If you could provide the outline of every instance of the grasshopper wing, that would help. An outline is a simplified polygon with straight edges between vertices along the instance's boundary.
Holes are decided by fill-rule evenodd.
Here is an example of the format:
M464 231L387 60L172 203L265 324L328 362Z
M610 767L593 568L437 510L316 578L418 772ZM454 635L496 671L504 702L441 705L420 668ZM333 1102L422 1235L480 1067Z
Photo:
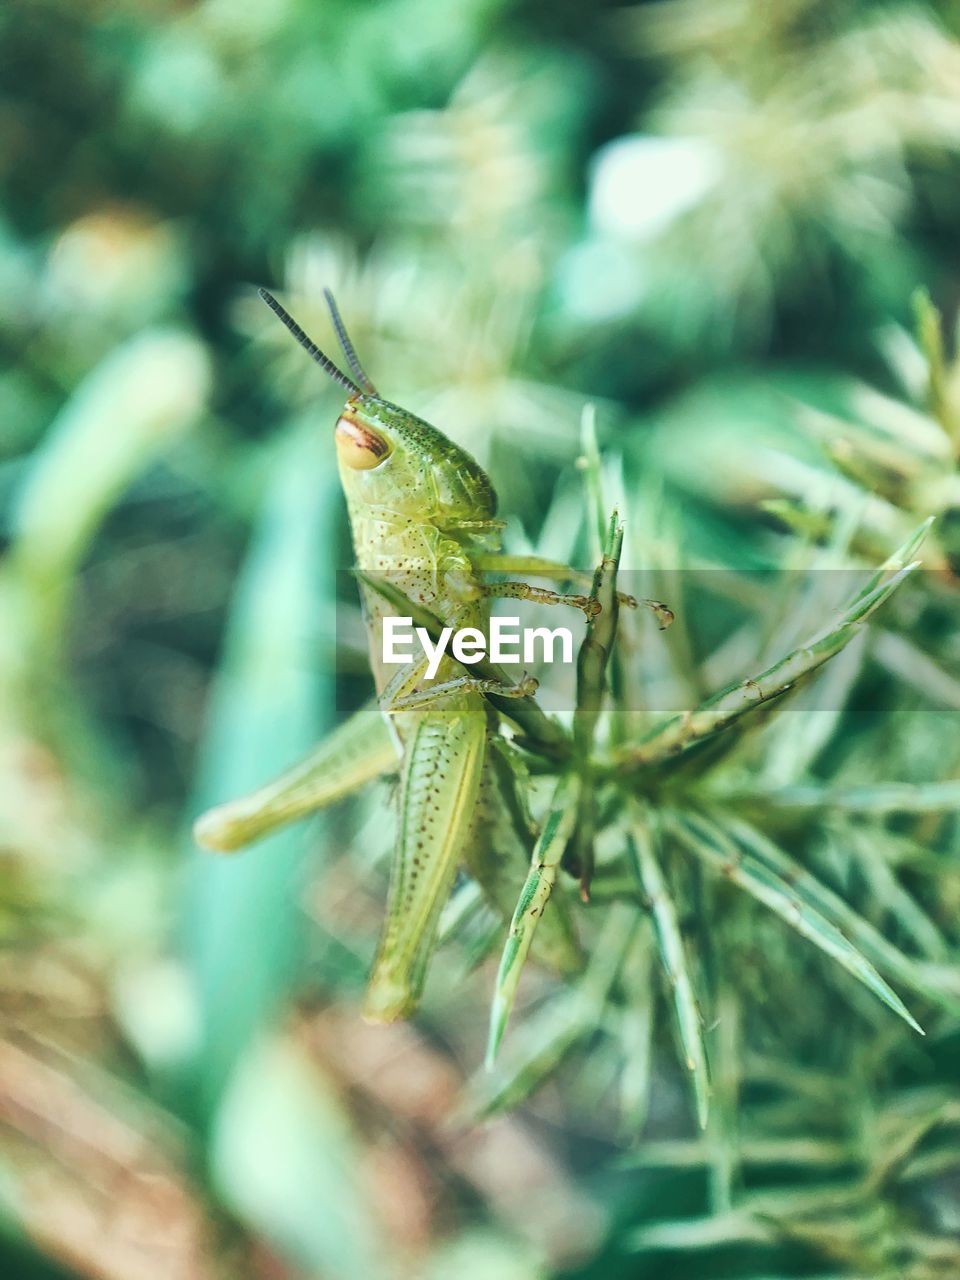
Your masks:
M419 716L407 742L400 789L400 814L387 914L364 1004L364 1016L371 1021L388 1022L410 1014L418 1002L436 938L439 915L450 892L464 849L477 799L486 749L486 719L480 707L468 706Z

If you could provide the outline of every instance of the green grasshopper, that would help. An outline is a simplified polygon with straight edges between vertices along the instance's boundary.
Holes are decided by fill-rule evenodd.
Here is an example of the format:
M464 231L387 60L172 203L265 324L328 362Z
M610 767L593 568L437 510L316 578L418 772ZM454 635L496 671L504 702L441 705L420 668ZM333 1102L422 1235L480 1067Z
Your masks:
M499 731L499 712L538 735L544 752L565 750L563 733L532 701L537 682L527 678L513 686L496 669L478 665L471 674L450 656L444 656L432 680L426 680L426 658L391 671L384 666L380 635L384 617L400 612L444 626L486 628L492 596L574 605L592 619L601 606L592 595L566 595L521 581L487 582L485 572L522 573L574 581L579 576L568 567L538 558L501 556L496 496L491 481L474 459L430 424L381 397L361 365L329 290L325 299L352 378L324 354L269 292L259 293L303 348L348 395L333 431L340 476L347 503L380 714L364 709L343 725L303 763L249 797L222 805L200 818L195 829L198 843L219 850L236 849L283 823L308 814L399 765L399 816L386 918L366 993L364 1015L375 1022L405 1017L418 1005L441 914L462 862L502 917L511 919L533 838L506 741ZM541 959L564 972L580 967L580 956L562 900L555 901L537 929L536 947Z

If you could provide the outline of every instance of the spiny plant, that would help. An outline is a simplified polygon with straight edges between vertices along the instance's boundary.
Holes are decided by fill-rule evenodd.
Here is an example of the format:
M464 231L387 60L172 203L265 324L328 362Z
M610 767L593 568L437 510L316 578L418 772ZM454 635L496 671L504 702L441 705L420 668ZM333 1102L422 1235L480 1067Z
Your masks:
M868 652L853 645L823 678L839 677L846 690L829 707L772 722L757 736L769 749L751 760L723 799L754 827L749 843L796 852L781 868L798 893L813 888L847 937L885 973L922 994L930 1006L928 1046L921 1052L889 1028L865 1035L856 1023L837 1024L825 987L811 988L803 966L782 956L774 1018L730 969L723 977L714 1045L715 1112L705 1139L643 1142L630 1161L638 1179L632 1225L618 1231L616 1248L634 1259L640 1275L653 1274L671 1257L691 1276L817 1275L938 1280L957 1271L955 1058L957 1014L956 862L960 797L953 715L957 707L953 626L956 584L950 538L957 461L951 402L955 365L944 354L941 322L924 294L917 295L918 346L899 333L887 344L912 387L917 408L860 388L851 397L857 419L802 412L837 472L806 470L808 503L767 503L792 529L796 543L784 559L829 557L842 548L844 560L863 563L911 525L922 503L938 513L926 521L933 544L907 593L877 617ZM699 941L743 962L750 951L729 918L717 916ZM767 966L777 951L759 942ZM760 474L791 475L787 465ZM670 1191L653 1195L666 1177Z
M897 946L811 866L773 838L777 815L802 792L808 807L869 809L884 788L844 796L806 773L840 718L836 708L824 728L813 716L799 735L783 701L862 635L866 622L919 567L914 557L930 524L926 520L852 595L845 605L789 651L689 708L637 732L636 694L650 678L646 646L617 644L624 604L637 602L617 589L625 532L617 511L607 520L602 470L590 416L584 421L584 508L587 537L601 548L589 595L567 597L522 583L461 583L466 569L518 571L576 580L576 572L543 557L486 554L476 536L496 531L489 482L474 462L427 424L379 399L330 305L355 382L340 373L273 299L268 300L302 344L349 393L336 428L341 474L350 505L366 611L375 632L387 609L410 617L435 639L470 601L492 594L576 604L588 615L578 658L575 705L568 724L544 713L530 687L512 687L484 660L465 673L452 663L432 690L416 662L392 679L377 670L381 711L402 716L401 813L388 918L367 998L368 1014L387 1019L409 1013L417 1002L430 956L440 937L463 928L481 904L472 884L460 888L443 927L439 918L458 863L464 859L490 904L502 910L502 886L511 873L495 843L473 856L470 843L478 829L486 840L479 760L489 759L507 780L521 814L528 794L538 809L529 870L507 928L492 1003L487 1065L494 1064L531 945L573 914L573 880L584 903L587 967L546 1012L550 1034L541 1026L483 1106L488 1112L525 1094L573 1047L611 1029L627 1056L636 1057L636 1026L648 1021L647 996L629 977L656 953L673 1007L682 1062L691 1075L698 1122L706 1126L711 1086L697 969L709 967L701 954L693 962L681 925L696 903L706 932L725 932L706 904L730 884L812 944L918 1032L919 1025L884 974L936 1005L960 1008L951 972ZM300 765L248 798L225 803L200 819L197 837L210 848L233 849L330 803L392 767L392 745L380 717L362 710ZM425 509L420 484L451 463L485 498ZM458 588L430 595L410 530L436 550L425 565L452 564ZM385 511L405 501L412 495L419 514L401 519L408 567L400 578L378 572L400 564ZM906 802L936 810L956 797L908 787ZM780 738L777 788L755 763ZM448 786L453 807L436 829L430 818ZM835 694L840 708L859 674L854 665ZM472 717L487 757L465 743ZM645 1089L633 1079L630 1105L641 1106ZM434 716L445 748L439 755L432 738ZM364 525L368 503L376 502L377 520ZM670 611L653 602L662 623Z
M844 397L846 412L830 413L803 405L796 408L800 424L815 442L827 467L821 469L785 458L778 482L795 490L782 500L769 499L765 506L800 535L821 540L838 521L853 523L852 551L868 557L898 538L922 513L938 516L925 560L928 567L948 589L956 574L958 516L960 496L957 462L960 457L960 360L947 354L941 316L924 290L914 294L916 337L892 327L881 339L892 373L904 391L903 399L856 382L848 386ZM769 482L773 466L760 467L758 475Z
M635 249L665 289L650 289L644 302L666 325L693 324L701 342L733 333L763 337L781 298L829 275L839 262L876 265L883 255L895 258L899 251L895 233L930 154L957 152L960 130L951 85L959 61L956 42L931 8L844 4L827 9L811 0L772 7L759 0L719 8L705 0L664 0L656 5L632 5L615 15L617 32L638 59L659 61L670 73L645 120L646 129L689 174L688 193L650 239L638 210ZM685 284L679 265L696 242L700 266L695 287Z

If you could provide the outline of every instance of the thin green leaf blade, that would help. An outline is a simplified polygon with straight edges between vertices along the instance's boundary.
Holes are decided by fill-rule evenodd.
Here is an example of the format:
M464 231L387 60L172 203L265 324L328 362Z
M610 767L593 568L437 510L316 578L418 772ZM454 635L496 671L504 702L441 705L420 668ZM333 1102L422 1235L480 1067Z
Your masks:
M492 1068L512 1010L521 973L540 917L547 904L556 880L560 860L575 823L579 793L579 784L574 774L566 773L559 778L532 855L530 869L520 894L501 957L491 1010L486 1062Z
M724 688L693 709L672 717L653 730L642 742L619 753L617 770L645 769L682 754L713 735L729 728L742 717L783 694L808 677L849 643L868 619L919 566L917 561L901 567L887 580L866 588L856 596L839 616L815 637L757 675Z
M656 829L648 819L636 824L627 839L628 856L634 867L642 893L649 903L662 968L672 992L675 1016L686 1067L691 1076L698 1123L701 1129L706 1129L709 1109L710 1082L702 1031L702 1020L687 962L676 910L657 858L655 847Z
M670 828L690 850L770 909L800 934L837 962L921 1035L925 1034L902 1001L871 964L822 913L803 901L785 880L762 865L748 853L717 842L714 828L699 816L687 814L670 818Z
M904 953L838 895L777 844L752 825L732 817L717 821L740 849L744 850L779 877L813 908L834 924L862 953L869 962L924 995L956 1009L956 995L935 987L921 965Z

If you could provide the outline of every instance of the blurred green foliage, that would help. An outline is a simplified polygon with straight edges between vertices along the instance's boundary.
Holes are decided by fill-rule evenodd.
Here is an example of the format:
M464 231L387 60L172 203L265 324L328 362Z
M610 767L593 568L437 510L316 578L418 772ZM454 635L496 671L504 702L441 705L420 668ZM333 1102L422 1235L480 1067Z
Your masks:
M10 1275L119 1277L634 1277L940 1280L960 1274L957 745L960 367L955 359L960 201L960 15L954 3L662 0L623 7L519 0L270 0L14 1L0 13L0 423L0 991L0 1253ZM604 931L581 983L566 989L530 972L499 1077L470 1076L481 1059L492 973L477 917L441 951L418 1024L386 1030L362 1026L355 1009L382 911L389 784L224 862L192 848L190 819L292 762L369 691L359 617L337 571L350 561L330 439L338 398L254 298L259 283L281 289L310 333L326 334L321 288L334 289L367 366L388 395L443 427L492 473L513 548L589 561L578 431L584 403L596 402L604 484L627 523L624 557L679 614L668 642L641 628L628 690L647 731L651 704L689 706L789 652L828 611L792 596L807 571L879 565L929 514L937 517L917 572L784 714L762 715L675 773L644 775L637 793L663 811L636 865L657 910L634 937L610 862ZM900 989L928 1034L924 1042L748 895L704 870L734 819L764 834L743 875L776 869ZM712 1083L711 1122L701 1135L671 1033L676 1013L684 1057L705 1047ZM760 568L781 593L774 627Z

